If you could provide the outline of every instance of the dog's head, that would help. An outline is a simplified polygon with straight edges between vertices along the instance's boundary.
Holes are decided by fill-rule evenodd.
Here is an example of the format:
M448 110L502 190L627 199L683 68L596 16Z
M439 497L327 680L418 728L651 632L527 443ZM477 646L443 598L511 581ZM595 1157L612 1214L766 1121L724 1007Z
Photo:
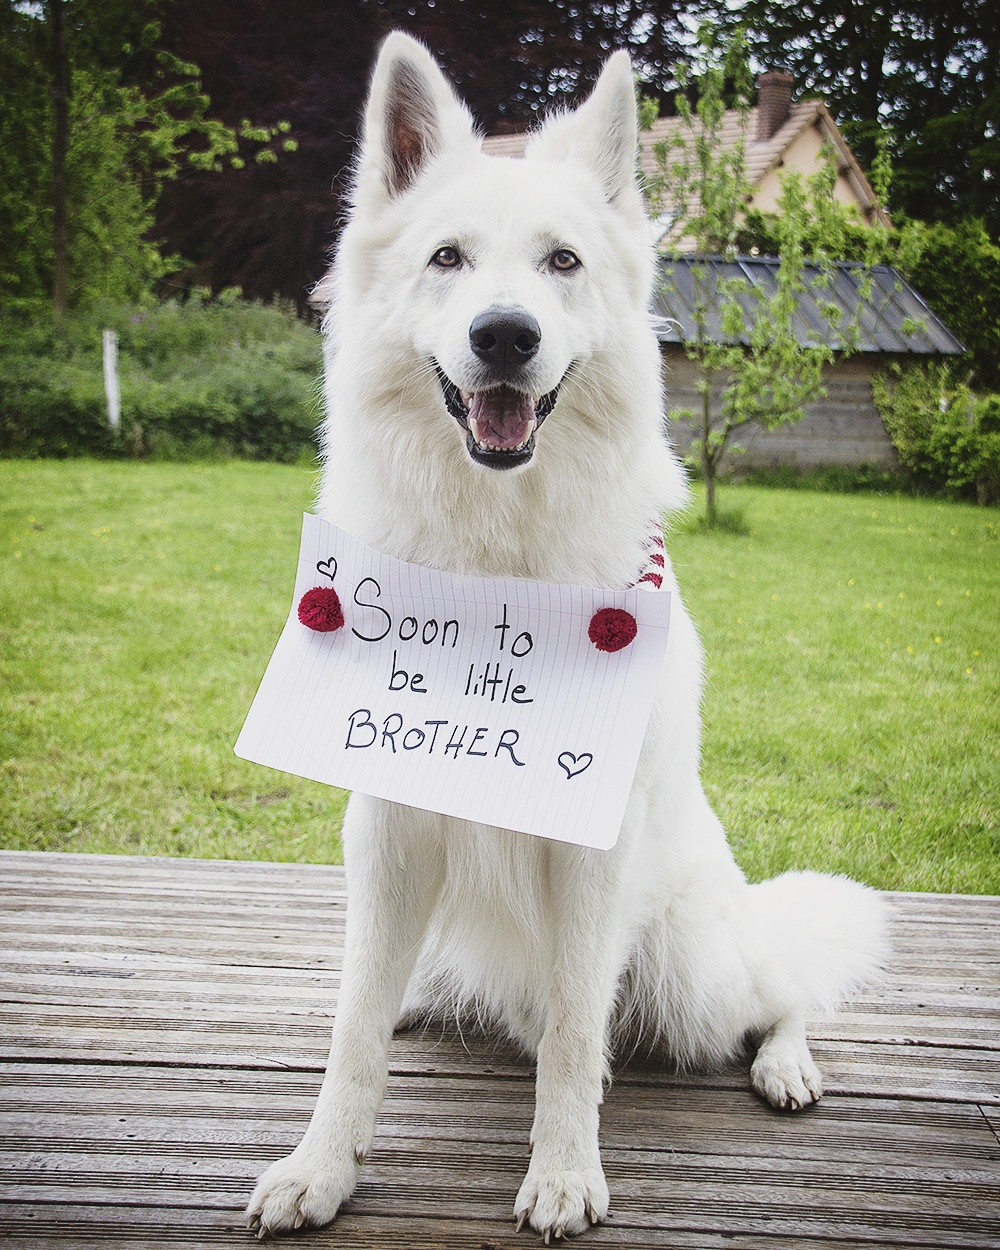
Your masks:
M530 141L524 160L485 157L470 117L426 49L398 32L387 37L377 62L367 107L348 232L361 246L342 249L338 262L352 269L342 277L355 295L344 306L378 308L379 347L394 356L393 376L416 378L425 389L430 382L441 419L475 464L491 469L517 469L533 459L538 429L573 386L599 392L606 361L587 375L587 366L622 340L622 317L644 316L649 294L649 245L641 196L636 185L636 105L630 62L624 52L611 56L592 95L579 109L551 118Z

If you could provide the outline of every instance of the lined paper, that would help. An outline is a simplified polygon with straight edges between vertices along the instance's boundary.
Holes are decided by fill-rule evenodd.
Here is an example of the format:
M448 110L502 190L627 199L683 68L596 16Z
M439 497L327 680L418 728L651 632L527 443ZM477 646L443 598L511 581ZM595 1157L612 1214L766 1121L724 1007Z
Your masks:
M609 849L617 840L664 657L669 625L670 593L650 588L615 591L519 580L464 577L403 562L370 549L347 533L307 513L304 522L292 608L234 750L240 757L310 779L450 815L594 848ZM604 606L625 609L637 619L637 636L626 648L611 654L596 650L586 632L594 613ZM312 586L334 587L340 599L346 624L333 633L316 633L299 623L296 605Z

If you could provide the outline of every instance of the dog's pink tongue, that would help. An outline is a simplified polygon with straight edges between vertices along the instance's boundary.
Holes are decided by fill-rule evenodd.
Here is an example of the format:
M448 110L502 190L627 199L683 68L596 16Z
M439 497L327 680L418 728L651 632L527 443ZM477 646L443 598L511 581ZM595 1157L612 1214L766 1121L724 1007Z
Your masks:
M496 389L473 394L468 407L468 423L476 443L481 447L491 450L511 451L519 448L527 442L536 424L535 404L530 396L504 386Z

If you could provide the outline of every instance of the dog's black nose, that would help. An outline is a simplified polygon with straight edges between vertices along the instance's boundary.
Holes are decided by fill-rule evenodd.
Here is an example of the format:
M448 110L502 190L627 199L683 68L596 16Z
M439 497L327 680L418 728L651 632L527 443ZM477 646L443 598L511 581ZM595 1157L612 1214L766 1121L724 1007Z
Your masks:
M541 337L541 330L535 318L523 309L491 309L478 315L470 326L469 337L472 350L478 358L494 367L501 376L511 376L537 352Z

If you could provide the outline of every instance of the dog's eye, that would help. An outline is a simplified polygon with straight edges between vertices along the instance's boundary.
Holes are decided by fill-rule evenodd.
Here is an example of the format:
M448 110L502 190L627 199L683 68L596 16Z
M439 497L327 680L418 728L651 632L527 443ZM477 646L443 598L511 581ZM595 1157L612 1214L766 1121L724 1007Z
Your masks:
M553 253L549 259L549 262L552 268L561 272L568 272L580 267L581 263L578 257L571 251L567 249L559 249Z
M439 249L431 258L431 264L441 268L456 268L460 266L462 262L462 257L455 247L446 246Z

